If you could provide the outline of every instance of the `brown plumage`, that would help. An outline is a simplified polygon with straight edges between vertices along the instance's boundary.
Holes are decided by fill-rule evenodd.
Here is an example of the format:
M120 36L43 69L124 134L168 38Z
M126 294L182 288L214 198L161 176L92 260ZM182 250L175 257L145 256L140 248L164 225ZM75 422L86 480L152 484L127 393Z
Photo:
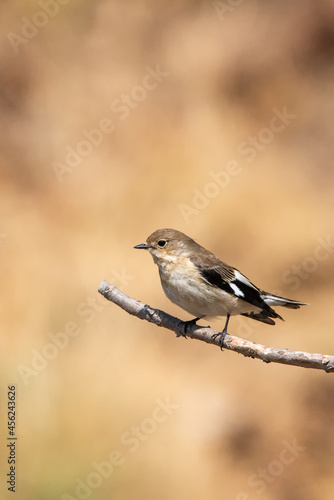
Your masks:
M274 325L274 319L283 319L271 306L281 306L296 309L307 303L288 299L268 293L255 286L250 280L237 269L224 262L182 232L172 229L159 229L150 235L145 243L135 247L149 250L155 263L158 265L161 282L164 291L168 298L198 319L208 316L228 316L221 338L226 334L229 319L231 315L241 314L255 320Z

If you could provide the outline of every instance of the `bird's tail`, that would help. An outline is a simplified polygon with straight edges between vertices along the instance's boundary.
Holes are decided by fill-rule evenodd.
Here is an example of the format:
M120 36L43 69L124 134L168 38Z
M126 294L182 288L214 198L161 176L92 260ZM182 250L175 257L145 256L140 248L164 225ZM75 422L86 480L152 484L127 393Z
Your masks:
M297 309L304 305L308 305L310 304L306 303L281 297L262 291L261 292L261 298L270 306L280 306L293 309Z

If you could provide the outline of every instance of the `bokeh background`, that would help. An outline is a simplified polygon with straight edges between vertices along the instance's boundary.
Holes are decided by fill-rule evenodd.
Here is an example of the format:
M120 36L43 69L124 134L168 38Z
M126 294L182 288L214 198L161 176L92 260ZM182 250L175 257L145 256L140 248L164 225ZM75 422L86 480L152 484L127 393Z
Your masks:
M189 316L165 299L150 255L132 249L156 229L169 226L185 232L242 271L261 287L311 304L298 311L280 310L286 320L273 327L235 318L230 322L230 333L271 346L333 354L334 190L334 6L332 0L211 2L182 0L168 1L47 0L35 1L1 1L0 83L1 239L1 334L0 341L1 401L0 482L1 498L7 498L7 385L17 384L17 500L84 498L126 500L131 498L162 499L299 500L332 499L334 492L334 375L313 370L263 363L192 340L176 339L172 333L135 319L98 295L97 288L104 278L132 296L187 320ZM209 322L213 328L222 328L222 320ZM280 121L272 119L280 113L285 117Z

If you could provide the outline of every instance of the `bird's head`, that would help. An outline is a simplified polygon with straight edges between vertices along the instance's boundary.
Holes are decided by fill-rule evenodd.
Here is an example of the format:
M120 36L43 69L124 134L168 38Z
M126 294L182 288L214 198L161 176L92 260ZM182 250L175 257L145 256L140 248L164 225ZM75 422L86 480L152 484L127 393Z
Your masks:
M197 243L182 232L172 229L165 229L156 230L147 238L146 242L135 246L134 248L149 250L155 263L160 264L170 262L181 257L187 257L191 252Z

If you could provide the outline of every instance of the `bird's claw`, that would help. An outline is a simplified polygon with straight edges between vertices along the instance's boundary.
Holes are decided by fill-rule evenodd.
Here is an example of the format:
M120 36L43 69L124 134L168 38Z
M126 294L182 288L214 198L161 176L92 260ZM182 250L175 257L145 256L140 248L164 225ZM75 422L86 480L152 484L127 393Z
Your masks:
M175 332L177 338L182 337L187 338L186 332L187 330L187 325L185 324L186 322L181 321L178 323L178 327L179 327L177 332Z
M191 320L186 321L182 321L179 323L180 331L175 335L178 337L183 336L181 337L187 338L187 330L190 326L195 325L196 325L196 322L201 318L194 318Z
M226 334L227 334L227 331L223 330L222 332L216 333L212 335L213 340L218 338L218 344L221 350L223 350L223 346Z

